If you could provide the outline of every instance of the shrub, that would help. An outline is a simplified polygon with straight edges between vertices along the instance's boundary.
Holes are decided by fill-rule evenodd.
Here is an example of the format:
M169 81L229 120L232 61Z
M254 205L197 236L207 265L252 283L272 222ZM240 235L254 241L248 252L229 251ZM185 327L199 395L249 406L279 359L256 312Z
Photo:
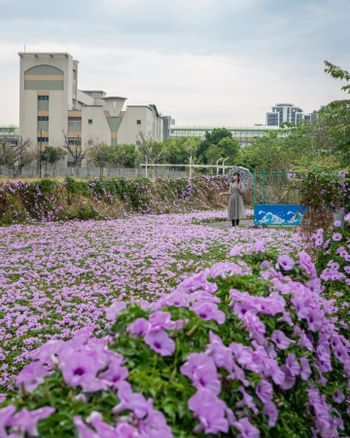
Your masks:
M313 238L314 246L316 250L316 266L325 288L324 293L329 299L333 299L336 305L340 331L350 339L350 277L350 212L346 217L344 228L341 228L339 223L335 223L331 228L326 231L320 229L314 234Z
M40 436L121 437L189 437L210 435L252 437L264 436L309 437L311 433L324 437L347 436L350 432L349 392L350 362L350 342L338 332L338 318L332 302L323 297L321 283L310 257L302 251L296 260L284 254L276 259L261 252L249 257L239 258L239 248L234 248L231 261L219 263L185 280L170 294L153 303L143 302L129 306L123 302L116 302L105 312L111 324L101 338L94 337L89 326L81 330L69 341L51 341L32 352L32 362L21 371L16 381L21 393L7 401L7 407L0 409L3 426L9 433L15 427L31 436L37 422Z

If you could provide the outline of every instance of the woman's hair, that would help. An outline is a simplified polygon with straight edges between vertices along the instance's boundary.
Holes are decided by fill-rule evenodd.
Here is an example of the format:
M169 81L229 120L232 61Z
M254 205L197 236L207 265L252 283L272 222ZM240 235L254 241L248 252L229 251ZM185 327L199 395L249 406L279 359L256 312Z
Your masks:
M239 172L235 172L232 176L232 177L236 175L238 176L238 182L240 182L240 173Z

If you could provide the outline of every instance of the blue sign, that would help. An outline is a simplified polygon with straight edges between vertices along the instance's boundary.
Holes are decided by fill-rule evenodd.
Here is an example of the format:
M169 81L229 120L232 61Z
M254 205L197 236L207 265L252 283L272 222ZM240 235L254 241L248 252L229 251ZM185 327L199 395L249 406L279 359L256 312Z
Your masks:
M296 226L301 224L304 213L308 211L307 207L299 205L281 205L277 204L273 205L265 204L259 204L254 206L254 223L257 225L292 226Z

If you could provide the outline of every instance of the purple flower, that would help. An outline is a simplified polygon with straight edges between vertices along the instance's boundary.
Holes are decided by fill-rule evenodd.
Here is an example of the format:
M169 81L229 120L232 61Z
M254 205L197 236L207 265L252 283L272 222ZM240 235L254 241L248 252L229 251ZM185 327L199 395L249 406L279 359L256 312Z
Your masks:
M172 329L172 325L171 316L169 312L157 311L150 315L149 320L150 326L150 330L154 330L155 331L163 329Z
M334 233L332 236L332 240L336 242L338 242L342 240L342 234L338 232Z
M335 391L333 394L333 400L337 403L341 403L345 400L345 396L343 392L341 391Z
M144 318L139 318L135 320L127 327L127 331L133 336L138 337L143 336L148 332L149 326L149 325L148 321Z
M226 404L221 400L212 392L203 388L199 390L189 399L188 404L190 410L194 412L206 434L215 434L221 432L226 433L228 432L229 424L225 416L226 412Z
M65 382L72 387L81 386L84 391L91 392L107 389L107 385L101 380L97 379L96 374L108 363L101 359L98 350L90 350L82 348L74 350L67 347L60 355L60 366Z
M332 437L338 436L336 418L332 416L329 405L327 404L325 396L320 394L319 390L316 388L310 388L308 391L308 396L309 402L312 407L314 411L315 417L315 423L316 429L320 436L325 437Z
M23 409L12 417L9 422L11 426L15 427L16 429L24 434L28 434L30 436L38 436L37 422L46 418L50 416L56 410L52 407L44 407L31 411L30 411L25 408Z
M290 353L287 357L286 362L286 366L291 375L294 376L294 377L299 375L300 373L300 365L299 365L295 356L293 353Z
M31 392L39 385L44 382L45 377L52 373L50 369L39 362L32 362L23 368L17 377L16 381L17 387L21 390L23 385L26 391Z
M234 427L241 433L237 437L244 438L259 438L260 434L259 430L254 426L252 425L247 417L244 417L234 423Z
M254 247L255 254L256 253L260 253L264 252L266 248L265 247L265 243L260 240L256 240Z
M140 437L145 437L173 438L172 432L169 426L167 425L165 417L163 413L154 409L153 405L151 400L149 400L149 409L148 414L146 418L139 421L139 427ZM123 434L121 438L124 438Z
M196 302L191 306L191 310L192 310L201 318L205 320L212 320L216 321L220 325L224 323L225 321L225 316L224 312L220 311L215 303L207 302Z
M273 394L273 389L271 384L265 379L264 379L256 385L256 393L260 400L265 404L270 401L272 400Z
M230 250L229 254L229 258L230 257L240 256L241 255L242 247L241 245L236 245Z
M302 379L305 381L307 381L312 373L308 360L304 357L302 357L298 360L300 361L301 370L300 374Z
M107 381L111 383L114 388L119 382L120 382L128 377L128 369L121 366L121 361L123 360L112 360L109 364L107 370L100 374L99 375L99 379L107 380Z
M294 342L288 338L281 330L274 330L271 336L271 339L276 345L279 349L283 350L287 349L291 342Z
M144 339L147 344L156 352L163 356L169 356L173 354L175 350L175 343L164 330L159 330L155 331L151 331L145 335Z
M15 412L16 411L16 407L12 405L9 405L3 408L0 408L0 437L6 437L7 435L5 428L10 425L10 420Z
M278 412L276 406L272 401L268 401L268 402L264 404L264 412L269 418L268 423L269 427L274 427L277 421L278 417Z
M195 387L199 389L203 388L207 389L216 394L220 393L221 385L218 376L216 367L213 359L208 355L204 353L191 353L186 362L182 365L180 369L181 373L189 378L192 382Z
M126 307L126 303L124 302L120 302L116 301L107 309L106 310L106 318L108 321L112 321L114 322L120 314L125 308Z
M258 414L258 410L254 402L253 397L243 388L245 387L240 387L239 390L241 393L243 397L236 405L239 408L247 406L249 408L253 411L254 415L256 415Z
M292 270L295 264L295 263L293 259L287 255L282 255L278 257L277 261L280 266L286 271Z
M79 438L99 438L97 433L95 432L91 429L85 424L80 416L74 416L73 419L74 424L79 434Z
M300 251L298 255L299 259L299 264L302 270L312 278L315 278L317 275L316 269L314 264L309 254L304 251Z
M134 413L136 417L140 419L145 417L148 415L150 408L150 403L146 400L142 394L134 393L133 394L131 386L127 381L122 381L117 385L118 391L118 396L120 403L112 409L112 414L118 414L126 410L130 410Z
M211 331L209 333L210 344L207 353L213 358L215 363L217 367L224 368L229 371L231 371L233 367L233 360L232 353L230 348L225 346L221 338L217 335Z

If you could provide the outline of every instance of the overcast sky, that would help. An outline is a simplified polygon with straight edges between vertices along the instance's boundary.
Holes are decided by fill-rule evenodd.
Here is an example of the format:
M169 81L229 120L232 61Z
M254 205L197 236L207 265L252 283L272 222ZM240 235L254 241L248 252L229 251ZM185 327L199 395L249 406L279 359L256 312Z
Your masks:
M336 64L350 70L350 0L113 0L31 0L0 0L0 124L18 124L19 78L19 62L17 52L23 50L25 44L27 51L66 51L79 61L79 89L104 89L108 94L126 96L129 104L155 103L161 113L172 116L178 125L211 125L224 126L251 125L265 122L265 112L277 102L292 102L308 113L333 100L347 97L340 91L341 83L323 73L323 60L327 59Z

